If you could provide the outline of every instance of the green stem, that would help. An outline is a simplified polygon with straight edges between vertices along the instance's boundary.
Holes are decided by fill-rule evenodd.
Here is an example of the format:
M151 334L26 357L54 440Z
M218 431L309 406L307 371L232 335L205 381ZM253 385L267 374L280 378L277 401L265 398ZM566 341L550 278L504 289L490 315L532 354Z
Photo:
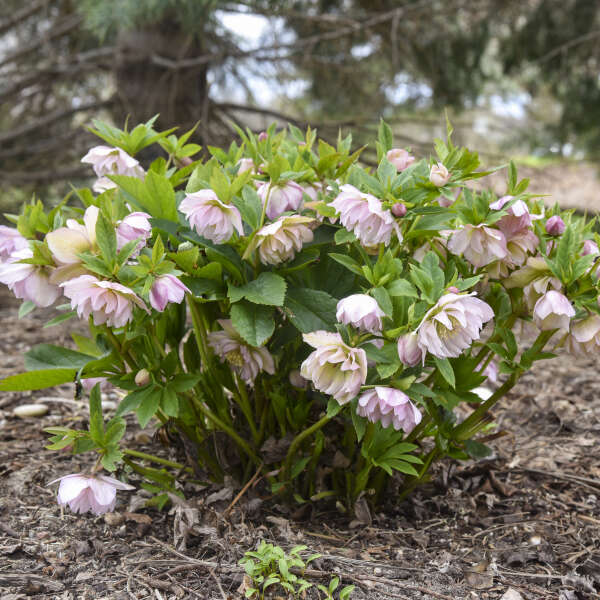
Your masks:
M292 442L288 451L284 464L283 472L287 477L291 470L291 463L296 451L299 446L306 438L326 425L332 418L326 415L316 422L310 427L299 433Z
M172 468L181 470L185 470L189 472L194 472L190 467L187 467L183 464L165 459L157 456L134 450L126 449L121 450L124 454L152 462L164 465Z
M237 394L234 395L248 423L255 444L258 444L259 434L255 424L253 412L249 401L244 382L240 380L238 375L234 373L234 378L237 385Z
M132 371L137 371L138 367L128 351L124 351L124 350L120 342L113 332L106 326L105 331L108 338L112 344L119 354L119 355L123 357Z
M202 317L195 301L192 296L188 294L187 296L188 306L189 307L194 331L196 339L198 350L200 354L203 369L207 369L209 362L209 355L208 348L206 344L206 330L204 329Z

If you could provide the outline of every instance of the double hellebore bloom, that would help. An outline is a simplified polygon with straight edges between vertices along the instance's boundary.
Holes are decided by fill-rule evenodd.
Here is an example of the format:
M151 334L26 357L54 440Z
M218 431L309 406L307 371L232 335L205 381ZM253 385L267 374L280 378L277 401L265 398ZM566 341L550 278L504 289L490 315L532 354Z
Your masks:
M550 330L555 329L568 330L571 318L575 315L575 310L566 296L559 292L551 289L538 299L534 307L533 314L536 325L542 330Z
M450 174L446 166L441 163L437 163L436 165L432 165L430 168L429 180L437 187L442 187L447 184L450 178Z
M466 224L460 229L454 232L447 244L447 248L454 254L459 255L463 254L466 259L474 266L478 268L485 266L497 260L504 259L507 255L506 239L504 235L501 231L482 225L475 226L470 224Z
M109 175L124 175L141 179L145 178L145 173L138 161L120 148L111 147L100 145L91 149L80 161L84 163L91 164L98 178L93 186L93 190L98 194L118 186L106 176Z
M405 393L395 388L378 386L363 393L358 400L357 412L359 416L366 417L371 423L380 422L383 427L393 426L396 431L402 429L407 435L421 422L422 414L414 405Z
M313 232L311 228L315 223L314 219L298 215L280 216L275 222L264 226L258 231L249 245L244 256L245 259L253 250L257 250L260 261L264 264L277 265L293 258L301 249L303 244L313 240Z
M560 236L565 230L566 226L564 222L560 216L554 215L549 218L546 222L545 227L546 232L550 235L555 236Z
M234 206L225 204L219 200L215 192L209 189L204 189L194 193L187 194L180 204L179 209L186 217L190 224L199 235L217 244L222 244L230 240L235 228L241 237L244 233L241 216L238 209Z
M595 355L600 348L600 315L594 314L584 319L572 324L570 336L567 341L567 346L569 350L577 354Z
M525 265L512 273L509 278L504 281L505 288L522 288L525 300L529 308L532 309L539 298L548 291L549 287L559 291L562 287L560 280L553 276L547 264L543 258L539 256L533 256L528 258Z
M139 243L133 256L137 255L145 245L146 241L152 235L152 227L149 220L151 216L144 212L132 212L117 224L116 232L117 244L117 250L119 251L128 243L134 240L139 240Z
M7 260L14 251L21 250L28 247L28 241L19 233L17 229L0 225L0 262Z
M393 215L390 211L383 208L381 201L372 195L363 193L352 185L345 184L340 186L341 193L330 204L339 214L341 223L347 230L352 231L364 246L375 246L381 243L388 245L391 239L391 235L395 231L400 240L401 235Z
M317 331L303 335L304 341L316 349L305 360L301 366L301 376L312 381L316 389L333 397L341 405L345 404L358 395L361 387L366 382L367 370L367 359L365 351L360 348L351 347L344 343L340 334L323 331Z
M109 476L98 474L94 475L70 474L52 481L48 485L60 481L57 499L60 506L68 505L74 513L83 513L90 511L96 515L100 515L114 510L116 499L116 490L131 490L135 488Z
M498 227L507 237L522 231L531 227L533 220L541 219L543 215L530 214L528 205L522 200L517 200L510 206L506 210L508 214L502 217L497 223ZM502 210L504 206L515 197L508 195L500 198L495 202L490 204L490 208L494 210Z
M210 332L208 336L208 343L222 362L227 361L238 375L243 379L246 384L251 385L261 370L271 375L275 373L275 367L273 357L265 347L255 347L247 344L233 326L231 320L218 320L218 324L222 327L222 331Z
M72 219L67 220L66 227L62 227L46 234L46 242L55 260L58 265L75 265L82 262L78 255L83 252L92 250L96 244L96 225L99 213L99 209L95 206L91 206L86 209L83 218L84 223L83 225Z
M339 301L337 305L336 319L341 323L354 326L358 329L366 332L375 333L381 332L382 326L381 318L386 315L380 308L376 300L370 296L363 294L354 294Z
M280 185L272 185L268 182L263 183L257 188L257 193L263 204L268 200L266 211L267 217L272 220L276 219L285 212L290 211L298 211L302 205L304 188L294 181L287 181Z
M156 310L162 312L166 307L169 302L181 303L186 293L190 293L190 290L176 277L170 274L166 274L159 277L155 280L150 291L149 297L151 306Z
M591 254L595 255L600 253L598 246L595 241L589 239L584 241L582 253L581 252L582 256L590 255Z
M423 361L423 352L420 347L418 341L418 334L415 332L410 332L399 337L397 344L400 361L406 366L413 367Z
M102 281L91 275L82 275L59 285L63 288L64 295L71 300L71 307L77 310L78 317L88 319L91 314L95 325L100 325L105 323L110 327L122 327L132 319L134 305L148 311L143 301L130 289L118 283L110 281Z
M47 266L43 266L18 262L33 257L33 253L30 248L26 247L19 250L14 251L6 262L0 263L0 283L7 285L17 298L33 302L37 307L46 307L52 305L61 295L61 289L50 282L51 271Z
M407 150L399 148L394 148L387 151L386 158L391 164L395 166L398 171L403 171L415 162L415 157L410 154Z
M458 294L450 292L442 296L435 305L428 311L417 329L418 339L418 344L423 352L423 362L426 351L439 358L457 357L466 349L470 347L473 341L479 339L483 324L494 317L493 311L488 304L474 296L474 292L469 294Z

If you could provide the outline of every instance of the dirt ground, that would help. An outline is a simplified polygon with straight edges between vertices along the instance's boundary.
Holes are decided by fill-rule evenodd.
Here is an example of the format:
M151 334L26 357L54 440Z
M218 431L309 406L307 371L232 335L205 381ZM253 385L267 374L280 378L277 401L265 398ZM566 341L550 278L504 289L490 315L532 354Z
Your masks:
M250 490L227 512L238 489L185 489L189 501L161 512L145 507L145 491L120 492L116 512L99 518L75 515L55 504L56 486L46 486L52 479L87 466L88 457L46 451L43 428L55 424L78 424L87 420L85 403L74 399L72 386L62 386L49 392L0 393L0 600L31 598L65 600L126 599L239 598L245 587L238 559L263 539L288 548L299 543L323 555L311 563L305 578L314 583L327 583L334 574L356 587L352 599L544 599L577 600L600 597L600 360L574 360L566 356L541 364L528 374L496 413L499 427L509 434L495 443L495 455L484 461L461 465L448 462L439 466L434 482L400 505L389 497L385 511L364 522L309 507L294 513L261 500L260 486ZM67 337L67 328L41 329L42 315L32 314L18 321L16 304L2 288L0 295L0 377L22 370L22 352L39 341L58 343ZM12 415L13 408L32 399L43 397L50 410L45 417L18 419ZM151 428L142 433L131 424L127 439L130 449L156 451ZM173 448L158 451L176 458ZM305 597L317 598L314 590Z

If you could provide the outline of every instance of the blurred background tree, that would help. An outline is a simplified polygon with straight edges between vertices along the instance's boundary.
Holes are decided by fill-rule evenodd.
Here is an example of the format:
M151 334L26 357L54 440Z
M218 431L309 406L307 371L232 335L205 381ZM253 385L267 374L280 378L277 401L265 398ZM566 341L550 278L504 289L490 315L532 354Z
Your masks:
M341 126L357 133L356 144L371 133L381 115L394 125L399 140L419 153L429 151L431 136L442 133L443 108L449 109L460 140L492 156L508 152L543 156L596 157L600 150L600 3L587 0L251 0L236 2L210 0L3 0L0 4L0 182L13 201L40 190L51 190L91 173L79 160L93 140L83 126L95 115L122 125L127 117L132 124L160 113L159 128L177 125L184 130L200 122L196 135L199 144L221 145L234 136L233 122L259 130L272 120L318 125L320 134L333 139Z

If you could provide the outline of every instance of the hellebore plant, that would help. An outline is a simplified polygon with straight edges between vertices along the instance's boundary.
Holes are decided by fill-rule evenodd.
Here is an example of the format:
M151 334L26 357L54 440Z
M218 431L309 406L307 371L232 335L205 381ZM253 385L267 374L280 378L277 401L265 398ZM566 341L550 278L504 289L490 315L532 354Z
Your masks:
M41 389L70 381L91 390L89 429L53 428L50 449L97 453L93 472L62 477L58 501L80 511L104 512L114 506L115 490L128 487L99 472L137 473L159 507L168 501L168 493L182 495L182 480L219 481L232 476L241 486L259 473L272 494L297 503L336 500L338 507L350 508L363 495L374 505L385 496L401 498L427 479L435 459L481 457L490 451L484 443L494 437L492 408L535 362L560 352L593 353L600 347L600 309L598 305L598 243L590 224L556 208L546 213L510 164L505 196L469 189L468 182L482 176L477 155L448 141L435 141L435 158L417 160L405 149L394 147L390 128L382 121L377 142L378 167L362 167L349 136L331 146L310 130L276 131L274 126L259 136L239 130L240 141L226 149L207 147L208 160L191 160L201 149L169 131L156 133L152 120L128 132L96 121L93 131L109 145L92 148L83 159L99 177L91 189L75 190L83 209L69 197L47 213L39 202L26 205L19 216L7 215L17 228L0 227L0 280L24 301L19 314L58 303L58 313L48 327L75 317L86 320L90 336L72 334L73 349L43 344L26 353L27 372L0 381L0 391ZM134 415L141 427L151 426L180 444L180 463L127 448L123 436ZM119 389L122 399L114 414L103 414L99 390L108 384ZM165 152L144 170L134 155L152 144ZM526 325L537 334L530 338L514 334Z

